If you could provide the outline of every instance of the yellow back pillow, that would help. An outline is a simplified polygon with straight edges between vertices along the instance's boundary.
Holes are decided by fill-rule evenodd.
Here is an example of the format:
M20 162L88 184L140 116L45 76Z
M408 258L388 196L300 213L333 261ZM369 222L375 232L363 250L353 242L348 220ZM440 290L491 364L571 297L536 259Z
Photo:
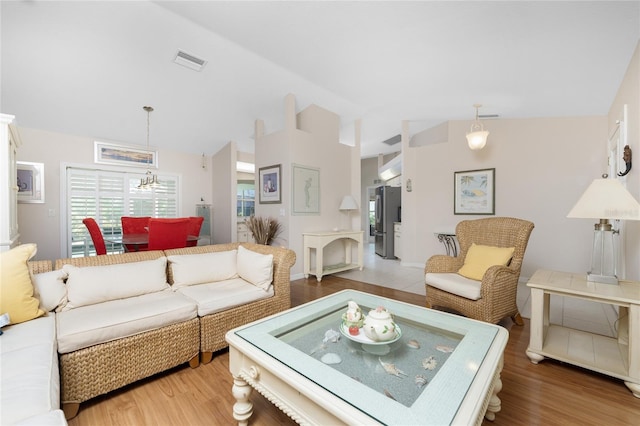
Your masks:
M35 255L37 248L35 244L24 244L4 252L0 253L0 313L9 313L11 324L15 324L30 320L43 315L45 312L39 308L39 300L34 297L34 290L27 262Z
M494 265L499 265L506 266L512 257L514 251L514 247L507 248L490 246L471 244L464 261L464 266L457 272L461 275L474 280L482 280L484 274L488 268Z

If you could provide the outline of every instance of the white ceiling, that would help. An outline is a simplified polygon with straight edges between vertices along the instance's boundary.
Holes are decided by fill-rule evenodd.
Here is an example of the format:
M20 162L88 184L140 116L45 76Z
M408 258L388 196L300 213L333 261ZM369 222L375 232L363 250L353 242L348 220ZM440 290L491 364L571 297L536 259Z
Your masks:
M298 111L313 103L341 115L342 142L353 144L355 119L362 118L362 158L400 149L380 143L399 133L401 120L409 120L412 134L447 120L472 120L474 102L483 104L479 114L499 114L501 118L606 115L640 37L640 1L560 2L555 1L343 2L219 2L215 1L101 2L1 2L1 112L17 115L18 125L130 144L146 143L146 115L141 106L154 106L151 118L151 146L211 154L233 139L242 151L253 152L254 120L264 119L267 133L282 128L284 96L295 93ZM178 48L209 61L200 73L172 62Z

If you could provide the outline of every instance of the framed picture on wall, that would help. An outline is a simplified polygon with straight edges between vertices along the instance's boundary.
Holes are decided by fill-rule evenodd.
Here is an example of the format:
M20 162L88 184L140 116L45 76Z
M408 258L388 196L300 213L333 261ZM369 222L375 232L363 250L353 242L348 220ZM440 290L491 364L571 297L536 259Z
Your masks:
M292 167L292 215L320 215L320 169L294 164Z
M158 168L158 155L157 151L148 150L140 148L131 147L124 145L94 141L94 162L100 164L105 164L153 168Z
M454 172L454 214L481 215L495 215L495 168L489 169L473 170Z
M281 164L259 168L259 203L264 204L277 204L281 203Z
M27 162L17 161L17 188L18 186L17 201L20 203L45 203L44 192L44 164L42 163Z

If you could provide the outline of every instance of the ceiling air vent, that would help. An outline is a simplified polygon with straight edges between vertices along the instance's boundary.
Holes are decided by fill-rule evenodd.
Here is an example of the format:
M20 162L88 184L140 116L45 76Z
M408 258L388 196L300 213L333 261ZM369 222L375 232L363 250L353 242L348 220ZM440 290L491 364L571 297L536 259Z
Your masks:
M207 61L192 55L180 50L179 49L173 62L186 67L196 71L201 71L207 62Z
M399 134L397 135L392 137L382 142L390 146L394 145L400 142L401 140L401 135Z

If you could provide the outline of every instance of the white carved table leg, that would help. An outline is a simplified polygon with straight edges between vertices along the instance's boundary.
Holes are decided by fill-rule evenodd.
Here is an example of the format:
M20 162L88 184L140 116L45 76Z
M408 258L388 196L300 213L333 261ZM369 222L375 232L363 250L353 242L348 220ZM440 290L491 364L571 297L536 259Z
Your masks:
M323 273L323 263L324 265L323 255L324 245L316 248L316 274L317 282L320 283L322 279Z
M248 400L252 391L252 387L247 384L247 382L240 377L234 376L234 384L232 387L232 393L237 402L233 405L233 416L238 422L239 426L248 426L248 420L251 416L253 412L253 404Z
M306 279L308 278L311 270L310 263L310 247L309 247L305 244L304 248L303 257L304 277Z
M497 395L502 389L501 373L503 366L504 359L505 358L501 357L500 362L497 373L495 377L494 384L492 392L492 396L490 398L486 413L485 414L485 418L490 421L494 421L496 413L501 410L501 400Z
M545 358L541 355L536 351L542 351L545 334L549 326L549 317L550 295L544 293L542 289L531 288L531 308L530 331L530 341L529 346L526 352L532 363L537 364Z

